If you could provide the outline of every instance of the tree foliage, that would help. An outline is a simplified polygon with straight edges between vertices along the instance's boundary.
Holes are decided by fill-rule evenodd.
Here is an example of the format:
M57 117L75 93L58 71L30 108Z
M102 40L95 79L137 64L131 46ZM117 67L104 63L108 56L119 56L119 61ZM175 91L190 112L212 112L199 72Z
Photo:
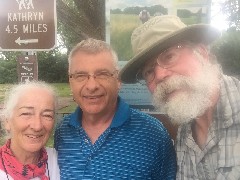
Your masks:
M229 27L227 31L223 32L222 36L216 43L213 48L213 50L217 56L218 60L222 66L224 74L225 73L231 75L239 75L240 69L240 38L240 5L239 7L240 0L225 0L224 2L220 4L221 8L222 14L226 15L227 19L229 23Z
M40 52L37 54L38 64L38 79L41 80L51 83L56 82L68 82L68 66L67 55L64 55L58 52L53 50L54 51L44 52ZM23 54L18 53L8 52L7 54L8 56L3 59L0 59L0 84L9 83L17 83L18 81L17 66L17 56Z
M61 39L64 46L68 51L77 43L86 38L91 37L99 39L105 39L105 0L57 0L57 12L58 30L58 34ZM49 82L67 82L68 79L67 74L67 68L68 64L67 59L67 54L61 54L58 46L53 51L45 52L37 52L38 66L38 79L43 80ZM0 59L0 83L17 83L17 56L22 52L2 52L4 58Z
M229 23L229 27L236 28L234 29L240 30L240 0L226 0L226 1L222 3L222 6L221 4L223 15L224 13L227 17L227 19Z
M240 45L239 47L240 41L240 31L238 31L234 28L230 28L227 32L223 33L222 37L217 41L213 47L213 50L217 57L219 62L222 66L223 70L223 72L229 75L239 75L240 69Z
M41 80L51 83L62 82L68 82L68 66L67 55L64 55L58 52L55 52L52 51L48 52L43 52L38 54L38 68L39 72L38 75L38 79Z
M91 37L104 40L105 38L105 0L57 0L57 6L58 28L58 32L61 36L68 51L76 44L82 40Z
M154 16L155 13L166 14L168 13L168 11L166 7L165 9L162 5L158 4L160 5L156 5L145 7L136 6L134 7L127 7L122 10L118 8L116 9L111 9L111 14L131 14L138 15L142 10L146 10L151 14L149 15Z
M21 54L20 52L5 52L1 59L0 57L0 84L7 83L16 83L17 81L17 60L16 62L17 56Z
M15 60L1 60L0 63L0 84L9 83L13 83L17 82L17 64Z
M104 40L105 38L105 0L57 0L57 10L58 30L58 34L61 38L64 46L69 51L77 43L86 38L91 37ZM239 72L240 66L239 48L240 41L239 37L240 23L240 0L226 0L222 5L222 12L227 15L231 27L221 39L215 50L222 64L225 71L229 73L232 72L236 73ZM52 51L46 52L37 52L39 72L39 79L49 82L67 82L67 54L61 54L58 46L57 48ZM0 83L12 83L17 82L17 74L16 65L17 67L16 57L22 52L3 52L5 58L1 60L0 56ZM130 13L138 14L144 7L133 7L131 8L127 8L123 10L117 9L114 10L110 13L118 13L116 14L125 13L123 14ZM167 14L167 10L163 6L156 5L156 6L147 7L152 16L157 11L159 11L163 14Z

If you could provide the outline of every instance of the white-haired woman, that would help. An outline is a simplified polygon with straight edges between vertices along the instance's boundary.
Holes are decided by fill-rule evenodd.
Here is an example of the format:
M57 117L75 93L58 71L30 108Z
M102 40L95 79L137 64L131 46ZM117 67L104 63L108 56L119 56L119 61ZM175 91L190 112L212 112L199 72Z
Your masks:
M27 82L29 83L19 84L12 87L6 96L4 106L2 113L2 121L4 122L4 126L8 136L9 137L4 145L0 149L0 180L27 180L31 179L38 180L59 180L59 168L57 162L57 152L52 148L45 147L46 144L50 136L54 126L56 107L57 102L56 95L53 88L49 85L43 82Z

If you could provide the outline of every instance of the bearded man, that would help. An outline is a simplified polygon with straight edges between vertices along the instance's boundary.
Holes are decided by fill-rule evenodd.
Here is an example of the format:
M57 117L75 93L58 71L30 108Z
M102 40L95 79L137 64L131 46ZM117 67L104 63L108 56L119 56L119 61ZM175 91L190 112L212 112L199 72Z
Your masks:
M209 51L209 45L220 36L219 31L208 25L198 24L187 26L176 16L165 15L153 18L144 24L135 29L132 35L131 39L133 51L135 55L123 68L120 73L121 80L125 83L132 83L139 82L146 85L153 95L153 103L159 110L167 115L173 124L179 125L175 146L177 154L177 161L178 166L177 179L197 179L201 180L224 179L240 179L240 82L235 78L223 74L214 54Z

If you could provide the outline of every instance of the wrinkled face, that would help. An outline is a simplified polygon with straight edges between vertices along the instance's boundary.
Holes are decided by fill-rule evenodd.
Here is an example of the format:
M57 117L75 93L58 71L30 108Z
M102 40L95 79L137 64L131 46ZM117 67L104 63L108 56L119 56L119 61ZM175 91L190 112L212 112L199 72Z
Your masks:
M69 74L73 74L73 76L69 78L70 85L74 98L76 102L81 108L84 114L95 115L105 114L110 111L113 111L116 107L117 98L119 89L121 85L117 77L118 72L117 71L114 63L112 57L111 53L105 51L95 54L91 54L84 52L78 52L73 56L69 70Z
M167 64L168 68L164 68L164 65L159 66L156 62L157 59L154 59L145 65L145 67L142 71L146 74L150 74L148 73L154 74L154 79L149 83L147 85L151 93L153 93L156 88L158 84L164 81L168 78L175 75L181 75L189 77L194 77L198 76L199 72L201 71L201 67L202 65L200 61L198 61L196 56L193 52L193 49L187 46L183 45L182 44L181 48L176 48L172 47L163 54L165 55L160 54L160 59L159 63L164 64Z
M13 152L17 152L20 154L25 154L37 152L45 145L51 133L54 126L54 109L55 105L53 96L49 94L49 92L45 90L37 88L33 88L24 92L20 97L17 104L13 111L13 114L9 120L7 121L6 128L10 132L11 138L11 148Z
M211 106L211 99L215 90L217 89L218 85L217 77L218 73L218 69L210 64L205 56L203 49L199 49L199 51L195 53L192 49L186 48L182 48L178 55L178 60L175 65L165 69L157 65L154 70L155 75L155 79L147 85L149 89L153 94L153 101L155 106L161 111L167 114L171 119L174 124L182 124L188 122L197 117L203 114L207 108Z

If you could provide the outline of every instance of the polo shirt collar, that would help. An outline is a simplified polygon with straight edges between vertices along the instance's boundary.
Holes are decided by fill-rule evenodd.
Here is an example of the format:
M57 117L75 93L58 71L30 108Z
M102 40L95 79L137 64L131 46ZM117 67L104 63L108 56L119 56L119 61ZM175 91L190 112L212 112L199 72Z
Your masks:
M128 104L124 102L124 100L119 96L118 95L118 100L117 109L113 118L112 122L110 126L112 128L120 126L129 119L130 119L130 108Z
M130 108L128 104L124 102L124 100L119 96L118 95L117 104L117 108L111 124L110 127L110 128L114 128L120 126L130 118ZM78 128L82 126L81 124L82 116L82 111L79 106L78 106L75 111L75 112L70 115L69 125L74 126L72 127Z
M78 106L75 111L75 113L74 111L71 115L70 113L69 124L70 125L74 127L77 128L81 127L82 112L82 110L78 107L80 106Z

